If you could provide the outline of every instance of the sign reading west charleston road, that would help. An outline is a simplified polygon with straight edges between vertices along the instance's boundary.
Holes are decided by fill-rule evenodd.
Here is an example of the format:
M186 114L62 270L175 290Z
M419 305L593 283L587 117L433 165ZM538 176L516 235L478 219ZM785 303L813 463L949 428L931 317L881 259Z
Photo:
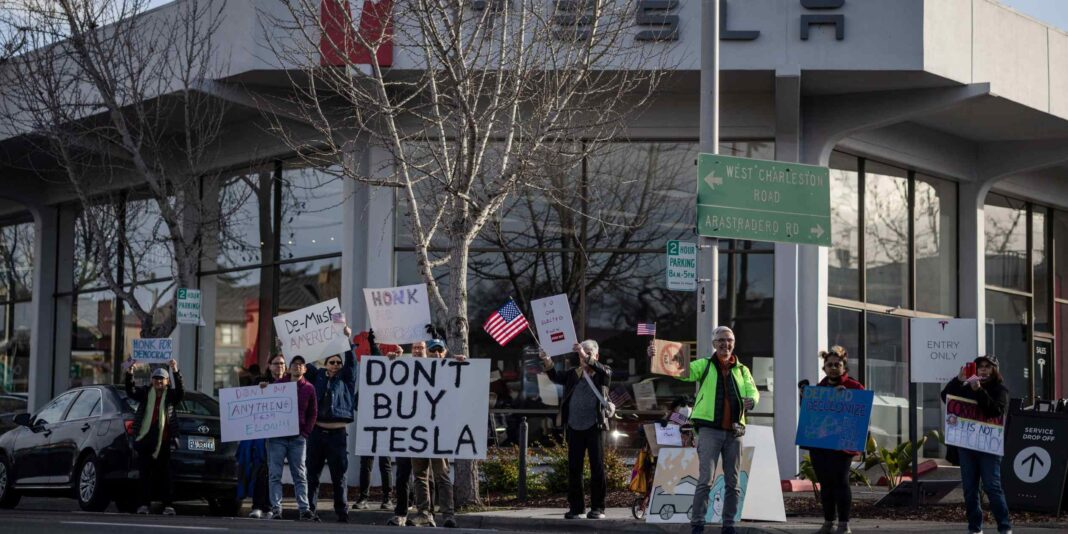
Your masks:
M707 154L699 154L698 165L697 225L699 235L704 236L827 246L831 246L829 170L825 167Z

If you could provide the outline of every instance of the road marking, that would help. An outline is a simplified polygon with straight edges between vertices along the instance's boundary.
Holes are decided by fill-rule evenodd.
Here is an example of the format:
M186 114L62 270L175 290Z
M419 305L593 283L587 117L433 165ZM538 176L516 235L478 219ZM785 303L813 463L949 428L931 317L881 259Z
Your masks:
M82 525L99 526L110 526L129 527L146 528L169 529L195 530L218 531L227 531L227 528L215 527L181 526L162 525L135 523L119 523L101 522L79 521L65 521L60 524Z

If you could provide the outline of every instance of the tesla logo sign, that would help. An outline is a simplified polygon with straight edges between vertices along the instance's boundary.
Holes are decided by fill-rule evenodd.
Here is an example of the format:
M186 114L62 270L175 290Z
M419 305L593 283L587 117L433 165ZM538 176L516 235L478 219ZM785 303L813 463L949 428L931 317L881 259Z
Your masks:
M822 25L831 25L835 27L835 36L838 41L844 40L845 26L845 18L843 14L827 13L821 14L803 14L800 18L800 36L802 40L809 40L811 26ZM720 40L732 40L749 41L756 40L760 34L760 30L728 30L728 17L727 0L720 0ZM800 0L802 8L815 11L822 10L835 10L843 7L846 0Z
M391 13L394 0L364 0L358 26L354 28L349 0L322 0L320 4L320 24L322 33L319 48L321 66L339 66L347 64L371 64L372 52L380 67L391 67L393 56L393 23Z

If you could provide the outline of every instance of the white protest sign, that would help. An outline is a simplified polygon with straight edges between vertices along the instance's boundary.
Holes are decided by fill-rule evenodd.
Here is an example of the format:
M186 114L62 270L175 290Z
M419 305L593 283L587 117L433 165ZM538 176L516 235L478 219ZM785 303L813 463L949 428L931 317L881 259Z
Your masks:
M430 339L425 328L431 321L427 284L416 284L407 286L363 290L370 324L374 330L376 341L380 343L397 344L410 343Z
M219 389L221 442L229 442L253 439L292 436L299 434L297 391L296 383L290 382L269 384L266 388L255 386Z
M132 353L131 358L137 362L160 363L166 363L173 358L173 340L169 338L148 338L144 339L132 339Z
M393 360L377 356L364 356L361 361L360 371L355 454L359 456L384 456L463 459L482 459L486 458L490 361L486 359L460 361L438 358L397 358Z
M632 385L636 405L639 410L655 410L657 406L657 401L655 391L655 386L652 380L646 380Z
M679 426L672 424L664 425L654 424L657 444L661 446L673 446L682 447L682 440Z
M913 318L910 322L911 343L910 343L911 381L915 383L933 383L944 384L959 374L960 368L978 356L978 328L976 319L959 319Z
M542 349L551 357L572 352L574 345L578 342L568 300L565 293L531 301L532 317L535 323Z
M334 321L332 316L340 313L339 299L335 298L302 309L274 317L275 330L283 345L282 352L290 357L301 354L309 363L334 354L340 354L350 350L349 341L343 333L344 325Z
M201 293L199 289L178 288L176 294L176 322L179 324L187 324L202 325L201 310Z

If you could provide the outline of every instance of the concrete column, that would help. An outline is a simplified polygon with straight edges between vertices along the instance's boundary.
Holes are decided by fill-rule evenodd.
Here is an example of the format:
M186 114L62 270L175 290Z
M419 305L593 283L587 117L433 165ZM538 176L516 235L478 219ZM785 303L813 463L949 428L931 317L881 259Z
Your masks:
M959 316L963 318L976 318L979 326L978 337L978 350L980 354L986 354L985 315L985 219L984 204L990 186L981 182L960 183L958 190L959 194L959 265L958 288L960 308Z
M215 340L218 275L200 276L199 284L202 302L201 312L205 326L199 328L197 339L197 351L195 375L187 375L195 378L195 389L209 395L214 395ZM206 223L202 225L203 237L203 259L201 263L201 269L206 271L216 269L219 246L218 233L220 228L216 222L219 216L218 210L219 177L205 178L202 188L202 212Z
M58 212L54 207L37 208L33 213L35 229L33 286L32 293L30 346L31 350L29 366L28 407L29 411L34 412L50 400L55 392L54 377L57 373L53 357L55 352L54 339L53 335L56 317L56 303L54 295L56 291L56 275L58 242L60 238ZM69 374L68 367L64 367L65 376Z

